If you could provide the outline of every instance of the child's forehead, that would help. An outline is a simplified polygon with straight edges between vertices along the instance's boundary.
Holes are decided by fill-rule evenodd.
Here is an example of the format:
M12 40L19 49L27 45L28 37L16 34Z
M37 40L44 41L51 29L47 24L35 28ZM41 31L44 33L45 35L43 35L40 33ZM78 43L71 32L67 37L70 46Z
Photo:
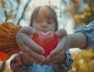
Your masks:
M53 13L50 11L51 10L46 7L41 7L37 15L36 19L45 19L50 20L48 19L53 19Z

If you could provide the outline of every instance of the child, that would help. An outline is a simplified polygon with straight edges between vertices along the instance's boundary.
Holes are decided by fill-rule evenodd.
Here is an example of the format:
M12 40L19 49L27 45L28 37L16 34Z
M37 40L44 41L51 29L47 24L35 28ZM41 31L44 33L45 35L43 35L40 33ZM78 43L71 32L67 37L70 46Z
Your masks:
M49 59L49 56L46 58L41 55L44 53L44 52L42 48L37 44L34 44L36 43L32 41L34 40L29 40L31 39L27 36L36 32L36 30L39 31L46 32L51 31L56 32L58 28L58 24L56 14L55 12L51 7L47 6L40 6L36 8L33 12L31 17L30 26L32 26L33 28L29 27L25 27L20 30L19 31L17 34L17 43L23 53L19 53L11 62L11 64L10 64L13 71L14 72L64 72L68 70L71 66L72 60L70 56L69 52L68 50L65 54L64 52L62 53L61 51L61 55L56 57L55 58L54 60L53 57L51 58L52 60ZM59 42L56 48L61 48L61 46L60 42ZM27 52L28 48L31 48L32 51L28 52L30 53ZM45 64L43 66L43 64L46 60L48 64L49 65ZM65 36L66 34L65 32L64 36L62 33L60 37ZM57 57L59 59L56 59ZM34 28L35 28L35 30L33 29ZM63 33L62 30L61 32ZM26 42L27 40L27 44Z

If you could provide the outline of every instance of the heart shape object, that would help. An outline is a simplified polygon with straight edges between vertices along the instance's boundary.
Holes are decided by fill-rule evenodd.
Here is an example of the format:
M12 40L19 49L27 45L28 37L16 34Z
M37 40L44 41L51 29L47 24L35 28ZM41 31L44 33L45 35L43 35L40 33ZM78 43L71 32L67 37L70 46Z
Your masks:
M45 51L44 55L45 57L48 56L51 51L56 48L57 45L59 41L59 37L56 33L49 31L51 32L46 32L46 33L39 31L30 36L36 43L42 47Z

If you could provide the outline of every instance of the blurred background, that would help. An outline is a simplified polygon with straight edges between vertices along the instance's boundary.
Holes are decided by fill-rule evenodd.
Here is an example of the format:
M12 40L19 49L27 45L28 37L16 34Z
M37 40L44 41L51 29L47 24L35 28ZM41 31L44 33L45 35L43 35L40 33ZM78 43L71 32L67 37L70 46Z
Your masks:
M0 23L9 22L13 22L14 24L24 26L28 26L30 18L31 15L34 8L39 5L48 5L52 6L55 10L57 14L59 25L59 29L61 28L65 28L68 32L70 34L76 31L76 29L80 26L85 26L87 25L94 20L94 0L0 0ZM72 49L70 50L73 58L74 60L73 66L71 70L68 72L94 72L94 50L81 50L77 48L76 49ZM8 61L7 60L3 66L3 62L0 62L0 70L1 68L0 72L11 72L10 65L9 67L9 63L11 59L11 57Z

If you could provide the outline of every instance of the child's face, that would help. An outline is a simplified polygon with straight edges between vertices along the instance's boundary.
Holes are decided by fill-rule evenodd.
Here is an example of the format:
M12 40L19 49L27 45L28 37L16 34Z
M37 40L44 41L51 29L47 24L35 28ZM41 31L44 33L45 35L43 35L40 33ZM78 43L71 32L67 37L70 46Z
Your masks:
M56 28L55 23L55 22L50 16L46 16L50 14L45 15L46 13L42 10L41 10L38 15L36 19L36 20L33 21L32 28L33 26L36 30L46 32L51 31L55 32L55 26Z

